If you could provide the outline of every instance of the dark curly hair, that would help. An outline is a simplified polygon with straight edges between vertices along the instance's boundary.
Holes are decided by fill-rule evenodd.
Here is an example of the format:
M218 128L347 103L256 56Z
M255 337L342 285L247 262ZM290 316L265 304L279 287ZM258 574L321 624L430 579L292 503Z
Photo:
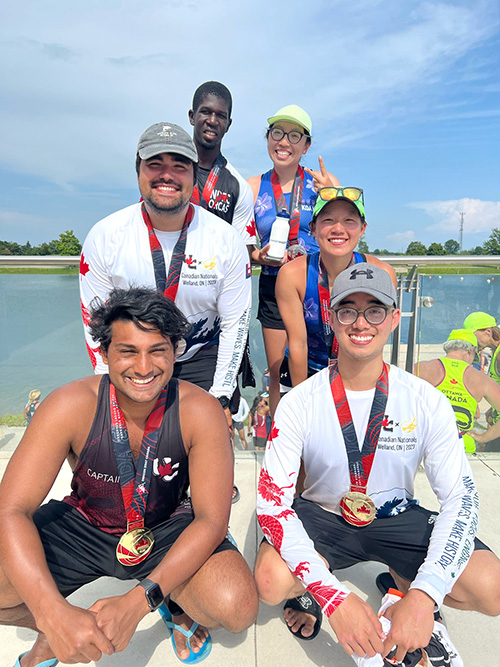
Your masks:
M219 82L215 81L209 81L200 85L195 91L192 102L192 111L195 112L202 103L205 96L211 94L224 100L228 107L228 118L231 118L232 108L232 97L228 88Z
M111 342L113 322L120 320L134 322L136 326L144 330L152 328L157 329L164 337L169 338L174 348L177 344L188 332L190 328L189 323L183 314L172 301L154 289L142 287L132 287L128 289L115 288L110 293L108 299L104 304L99 298L94 299L90 305L90 314L91 318L89 328L92 338L99 343L103 350L107 351ZM147 328L144 324L152 325Z

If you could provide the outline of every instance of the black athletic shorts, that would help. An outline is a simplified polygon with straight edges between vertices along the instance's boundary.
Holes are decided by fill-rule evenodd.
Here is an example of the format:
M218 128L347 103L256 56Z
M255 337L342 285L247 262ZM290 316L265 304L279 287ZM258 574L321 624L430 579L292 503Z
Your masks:
M260 273L259 282L259 301L257 319L260 321L262 326L270 329L285 330L285 326L281 318L275 295L275 290L277 275L269 275Z
M317 552L327 560L331 571L347 568L359 562L374 561L383 563L394 569L399 576L411 582L415 579L418 569L426 557L430 538L437 512L432 512L418 505L413 505L398 515L374 520L371 524L363 527L352 526L341 517L325 510L315 503L299 497L294 500L293 508L302 522L307 533L314 543ZM475 550L490 550L483 542L475 538Z
M194 517L192 510L187 507L174 516L158 525L152 530L155 542L151 554L141 563L134 566L125 566L119 563L115 555L119 537L105 532L92 525L74 508L62 501L51 500L36 511L33 518L41 539L49 569L61 594L66 597L82 586L104 576L113 577L122 580L141 580L148 577L152 570L158 565L182 532L192 521ZM226 537L223 542L215 549L214 553L237 549Z

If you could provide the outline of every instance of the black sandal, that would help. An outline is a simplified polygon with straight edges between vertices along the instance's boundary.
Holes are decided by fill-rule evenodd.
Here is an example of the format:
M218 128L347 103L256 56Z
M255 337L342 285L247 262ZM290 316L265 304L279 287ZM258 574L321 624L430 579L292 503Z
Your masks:
M309 592L307 590L303 595L286 601L284 605L284 609L290 608L297 611L309 614L315 617L316 619L313 632L310 636L304 636L301 631L302 625L297 632L293 631L291 627L287 624L288 628L293 635L303 640L311 640L317 636L320 630L322 621L322 611L320 606Z

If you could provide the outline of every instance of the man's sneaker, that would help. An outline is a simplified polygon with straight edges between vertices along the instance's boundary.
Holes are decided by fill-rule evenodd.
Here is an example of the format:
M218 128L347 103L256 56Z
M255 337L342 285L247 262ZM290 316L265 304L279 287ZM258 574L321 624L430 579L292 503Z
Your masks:
M376 578L376 585L379 591L384 595L392 588L393 589L398 590L396 583L390 572L381 572ZM440 610L436 609L434 613L434 620L441 623L446 626L444 619Z

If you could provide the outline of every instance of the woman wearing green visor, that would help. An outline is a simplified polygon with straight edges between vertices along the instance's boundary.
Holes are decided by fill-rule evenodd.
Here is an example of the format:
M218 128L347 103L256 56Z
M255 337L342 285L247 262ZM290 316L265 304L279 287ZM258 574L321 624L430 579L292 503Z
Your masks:
M328 365L329 360L337 357L337 346L329 321L330 293L336 276L351 264L366 262L377 265L387 270L396 286L396 276L392 267L373 256L360 254L355 249L366 228L363 190L355 187L332 187L323 188L319 190L310 227L320 249L313 254L301 257L282 267L278 275L276 293L279 310L285 326L288 339L288 345L282 365L280 382L282 391L286 391Z

